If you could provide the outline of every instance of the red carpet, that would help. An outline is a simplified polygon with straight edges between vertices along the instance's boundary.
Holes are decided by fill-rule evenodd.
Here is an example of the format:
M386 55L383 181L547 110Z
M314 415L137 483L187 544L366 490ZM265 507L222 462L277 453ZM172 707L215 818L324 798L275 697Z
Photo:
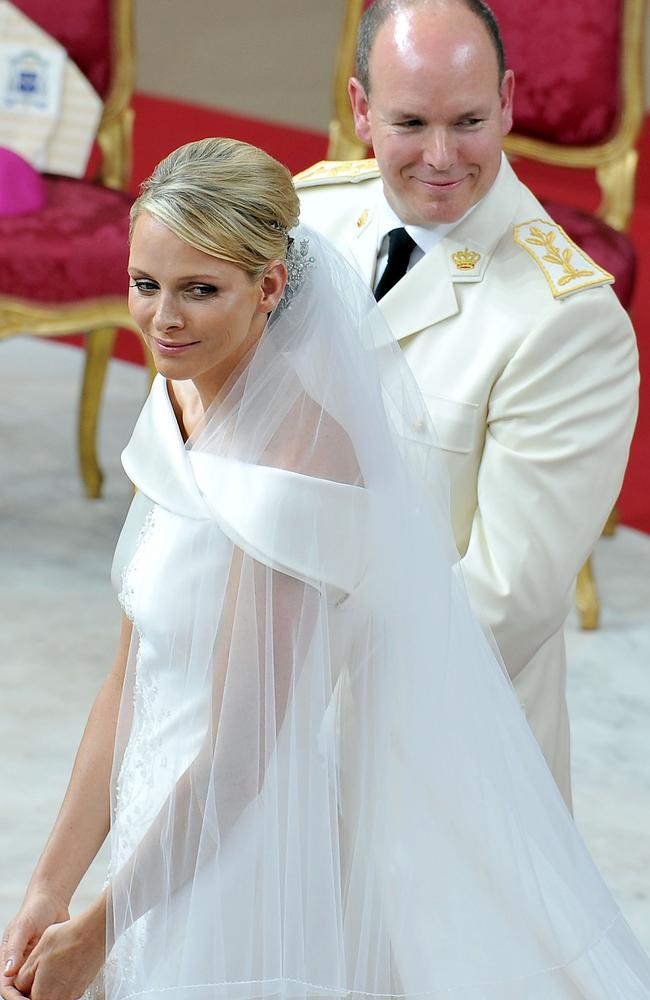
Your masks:
M282 161L294 172L325 156L327 141L323 134L241 117L219 111L139 94L135 100L136 118L133 181L133 192L164 155L184 142L210 135L226 135L257 144ZM650 116L642 136L636 207L631 232L639 256L639 270L632 312L641 354L642 394L639 420L619 507L622 520L629 525L650 533L650 316ZM515 166L521 177L538 196L566 202L588 210L593 209L598 201L597 188L591 172L551 168L521 160ZM119 357L140 361L142 352L133 334L123 333L119 339L116 352Z

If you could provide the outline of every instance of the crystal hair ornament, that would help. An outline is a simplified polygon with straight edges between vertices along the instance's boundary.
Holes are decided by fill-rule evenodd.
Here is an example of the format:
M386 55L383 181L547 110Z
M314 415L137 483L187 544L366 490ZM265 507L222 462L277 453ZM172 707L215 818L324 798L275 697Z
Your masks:
M286 257L286 261L288 276L284 293L279 305L280 309L288 309L295 297L299 292L307 279L311 268L316 264L316 259L311 252L309 239L304 237L298 238L289 237L289 244Z

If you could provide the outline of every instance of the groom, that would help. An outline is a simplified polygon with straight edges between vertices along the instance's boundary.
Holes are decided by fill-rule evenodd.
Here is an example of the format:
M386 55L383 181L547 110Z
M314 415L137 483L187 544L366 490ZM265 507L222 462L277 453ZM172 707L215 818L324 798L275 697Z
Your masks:
M613 279L580 251L552 221L502 157L502 137L511 129L514 77L506 68L498 25L482 0L376 0L364 16L359 33L357 72L348 85L358 136L375 150L376 161L316 164L297 177L303 220L329 236L366 277L419 383L450 465L453 525L471 601L481 621L492 630L529 722L568 805L571 801L568 720L565 693L566 672L563 625L572 602L576 574L593 547L620 489L636 414L638 377L635 338L629 321L609 285Z

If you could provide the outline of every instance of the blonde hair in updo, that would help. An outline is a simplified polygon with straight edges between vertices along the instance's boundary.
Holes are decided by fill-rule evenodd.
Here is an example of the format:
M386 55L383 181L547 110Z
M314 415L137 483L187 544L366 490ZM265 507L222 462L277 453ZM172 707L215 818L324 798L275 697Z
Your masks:
M258 277L270 261L285 258L288 247L288 231L298 224L299 204L290 173L283 165L255 146L229 138L207 138L183 145L160 162L149 179L142 184L141 193L131 208L131 233L139 215L145 211L161 222L176 236L200 251L238 265L254 277Z

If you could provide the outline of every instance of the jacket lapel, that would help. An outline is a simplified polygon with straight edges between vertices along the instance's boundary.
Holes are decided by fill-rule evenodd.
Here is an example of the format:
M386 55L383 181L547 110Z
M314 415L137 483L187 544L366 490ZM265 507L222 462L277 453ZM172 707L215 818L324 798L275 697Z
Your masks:
M453 286L441 247L437 247L416 264L381 301L380 308L396 338L402 339L457 312L458 306ZM354 264L368 286L372 287L375 274L380 215L378 208L380 189L378 184L366 205L359 205L359 213L350 223L348 232L340 244L348 250L348 257Z
M402 340L457 313L459 309L454 286L450 276L443 244L439 244L423 257L384 297L380 302L380 308L397 340Z

